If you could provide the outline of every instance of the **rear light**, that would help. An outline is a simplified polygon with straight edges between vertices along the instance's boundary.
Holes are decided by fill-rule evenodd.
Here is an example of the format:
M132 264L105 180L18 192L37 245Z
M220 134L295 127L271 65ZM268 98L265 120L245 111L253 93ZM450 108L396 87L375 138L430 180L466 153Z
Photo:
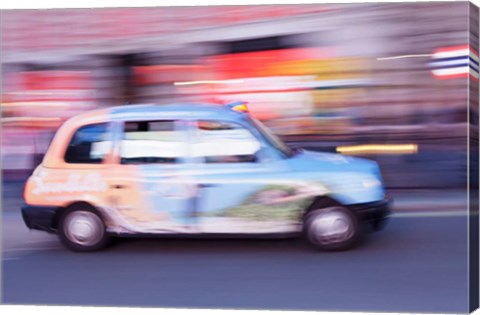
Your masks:
M23 188L23 192L22 197L23 197L23 201L26 201L26 192L28 181L31 179L28 179L25 183Z
M26 197L27 187L32 179L33 178L39 176L42 171L42 166L40 163L34 170L31 176L28 178L23 187L23 200L26 201Z

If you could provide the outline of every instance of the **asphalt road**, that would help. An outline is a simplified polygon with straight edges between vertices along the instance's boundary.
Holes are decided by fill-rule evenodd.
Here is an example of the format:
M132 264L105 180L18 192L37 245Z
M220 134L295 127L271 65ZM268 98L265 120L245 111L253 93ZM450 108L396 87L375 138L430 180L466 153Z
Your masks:
M346 252L330 253L311 251L300 239L278 240L209 240L167 239L132 239L118 241L105 251L85 254L69 252L61 246L55 236L36 231L28 231L17 212L3 212L3 283L2 298L5 304L128 306L145 306L199 308L313 310L458 313L467 311L467 234L466 217L458 215L406 217L394 217L385 230L371 235L359 248Z

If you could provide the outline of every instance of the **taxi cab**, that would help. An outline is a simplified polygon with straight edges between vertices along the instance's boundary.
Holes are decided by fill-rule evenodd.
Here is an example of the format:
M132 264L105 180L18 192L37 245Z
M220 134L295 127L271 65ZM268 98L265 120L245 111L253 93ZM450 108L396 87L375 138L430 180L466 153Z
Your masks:
M368 229L380 230L388 218L390 201L386 194L379 168L375 162L336 154L312 152L290 148L272 133L260 122L249 115L247 104L234 103L227 106L202 104L146 105L130 105L90 111L71 118L60 127L51 143L43 160L26 182L24 193L23 219L28 228L57 233L65 247L75 251L93 251L105 247L111 238L115 236L185 234L193 236L213 235L223 237L239 236L254 237L288 235L302 235L308 243L321 250L344 250L357 244Z

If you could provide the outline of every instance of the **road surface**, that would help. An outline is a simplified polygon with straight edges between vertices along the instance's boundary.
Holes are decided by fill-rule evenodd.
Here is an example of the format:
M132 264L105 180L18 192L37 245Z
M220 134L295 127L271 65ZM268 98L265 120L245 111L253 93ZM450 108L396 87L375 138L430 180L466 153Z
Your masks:
M448 211L443 215L400 216L393 218L385 230L371 235L359 248L347 252L329 253L311 251L300 239L278 240L209 240L167 239L132 239L118 241L105 251L84 254L69 252L60 245L56 236L37 231L30 231L24 226L18 211L3 211L3 304L127 306L144 306L197 308L310 310L459 313L467 311L467 217Z

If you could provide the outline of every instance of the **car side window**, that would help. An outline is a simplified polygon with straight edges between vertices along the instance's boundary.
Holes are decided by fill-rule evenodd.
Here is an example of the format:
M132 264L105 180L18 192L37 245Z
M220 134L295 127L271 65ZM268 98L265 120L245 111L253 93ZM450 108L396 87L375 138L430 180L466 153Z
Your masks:
M109 123L100 123L96 124L86 125L78 129L73 136L66 150L64 158L66 163L77 164L100 164L111 149L112 142L109 138Z
M145 121L125 122L123 136L121 141L120 154L121 164L169 164L178 163L182 157L186 156L186 141L184 131L177 129L177 121L171 120L164 120L162 121Z
M249 163L256 162L256 154L261 148L261 143L254 137L250 131L239 124L230 122L207 120L198 120L197 127L194 135L193 148L193 156L197 158L203 158L205 163Z

